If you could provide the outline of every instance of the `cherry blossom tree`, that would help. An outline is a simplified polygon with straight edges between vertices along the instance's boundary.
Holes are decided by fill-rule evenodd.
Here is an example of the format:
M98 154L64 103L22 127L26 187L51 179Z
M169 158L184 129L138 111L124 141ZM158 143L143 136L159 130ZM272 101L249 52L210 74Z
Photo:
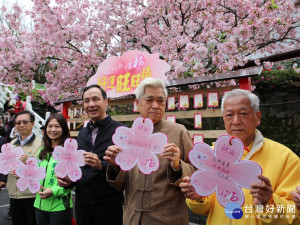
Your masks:
M295 14L295 6L293 0L175 0L150 0L146 1L138 0L88 0L32 0L35 6L30 10L24 10L15 3L10 13L3 6L0 33L0 78L7 83L16 83L19 88L29 87L29 82L38 74L45 75L47 88L45 97L51 102L75 93L86 84L87 80L96 72L98 66L103 60L112 55L119 55L130 49L137 49L151 53L159 52L162 58L173 67L167 75L169 80L185 76L201 76L217 72L231 70L235 67L244 65L251 54L259 52L274 53L299 47L300 40L297 34L300 24L299 15ZM21 26L23 13L32 19L32 29L26 29Z

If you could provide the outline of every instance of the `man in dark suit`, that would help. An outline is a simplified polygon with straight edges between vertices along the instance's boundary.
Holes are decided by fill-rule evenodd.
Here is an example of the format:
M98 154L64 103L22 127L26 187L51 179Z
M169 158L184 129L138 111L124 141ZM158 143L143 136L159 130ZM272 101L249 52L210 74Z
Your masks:
M103 158L106 148L113 144L112 137L117 127L124 126L122 123L114 121L106 112L106 110L108 103L106 92L97 85L92 85L85 88L83 92L83 101L84 109L91 119L87 126L81 130L78 136L78 147L87 151L84 154L86 165L82 169L82 178L75 183L76 188L75 211L77 225L83 225L87 224L94 225L122 225L122 215L123 193L118 191L109 185L106 181L106 171L108 164ZM70 180L66 179L58 179L59 184L60 186L69 187L71 184Z

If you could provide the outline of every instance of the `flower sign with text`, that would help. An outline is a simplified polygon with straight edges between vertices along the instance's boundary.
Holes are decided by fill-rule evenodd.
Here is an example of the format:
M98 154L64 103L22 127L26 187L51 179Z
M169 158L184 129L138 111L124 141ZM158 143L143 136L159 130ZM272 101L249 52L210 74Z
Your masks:
M14 148L12 144L8 143L7 144L3 144L1 148L2 153L0 153L0 173L7 175L12 169L16 169L18 165L22 163L20 160L20 158L24 152L22 148L20 147L16 147Z
M54 149L52 156L58 163L55 167L55 172L58 176L63 178L67 176L67 174L70 179L70 180L74 182L80 179L82 175L82 172L80 166L84 166L85 165L83 153L86 151L82 150L76 150L78 149L78 145L76 140L71 138L67 138L64 143L64 147L60 146L56 146Z
M29 157L27 160L25 166L23 163L19 164L17 168L16 169L16 174L19 178L16 184L20 191L24 191L28 188L31 193L35 193L39 191L41 186L39 180L40 180L44 179L46 175L45 172L45 168L43 167L37 167L38 163L37 158L33 157Z
M158 78L164 81L168 78L164 74L170 70L170 65L164 61L159 58L159 53L150 54L147 52L141 52L137 50L131 50L124 53L121 57L115 56L110 57L102 62L99 66L97 71L95 75L91 77L87 83L87 86L94 84L97 84L103 88L107 93L109 98L113 98L122 96L135 93L133 92L141 82L143 80L148 77Z
M191 183L195 189L196 193L202 196L208 196L215 192L216 192L216 196L220 204L224 207L230 202L234 202L242 206L244 203L244 194L241 188L251 188L250 184L254 182L260 182L257 176L262 174L262 168L256 162L248 160L240 160L243 154L244 148L243 142L236 137L232 138L228 135L222 135L217 140L215 144L215 150L211 149L211 147L205 143L196 143L189 155L190 162L198 169L191 177Z
M142 118L140 117L135 120L133 124L132 129L125 127L118 127L115 132L112 139L114 143L123 149L119 152L115 160L122 170L128 171L133 168L136 164L141 172L145 174L149 174L155 171L159 168L159 160L155 154L159 154L163 151L168 139L166 135L162 133L156 133L152 134L153 130L153 121L147 118Z

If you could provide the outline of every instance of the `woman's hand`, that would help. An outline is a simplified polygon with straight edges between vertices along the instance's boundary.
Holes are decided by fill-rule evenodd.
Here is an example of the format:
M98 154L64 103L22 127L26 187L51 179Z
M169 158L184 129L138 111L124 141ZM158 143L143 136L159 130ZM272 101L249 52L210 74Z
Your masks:
M41 189L42 191L37 192L39 193L41 198L44 199L46 199L53 195L52 189L51 188L47 188L41 187Z

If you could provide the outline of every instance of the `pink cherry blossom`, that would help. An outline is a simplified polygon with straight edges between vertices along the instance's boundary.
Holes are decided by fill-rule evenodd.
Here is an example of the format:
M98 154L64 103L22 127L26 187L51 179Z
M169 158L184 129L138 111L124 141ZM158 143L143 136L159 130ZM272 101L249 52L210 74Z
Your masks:
M145 174L149 174L155 171L159 168L159 160L155 154L159 154L163 151L165 146L167 143L167 136L162 133L156 133L152 134L153 130L153 123L150 119L146 118L146 119L140 117L140 118L135 119L132 129L125 127L118 127L115 132L112 139L114 143L118 146L122 148L122 151L118 154L116 158L116 162L120 167L123 170L127 171L131 169L136 165L137 165L140 171Z
M16 147L14 148L12 144L8 143L3 145L2 145L1 149L2 153L0 153L0 173L7 175L11 170L12 169L16 169L18 165L22 163L19 159L24 152L22 148L20 147Z
M18 187L20 191L24 191L27 187L31 193L35 193L40 190L40 185L39 180L40 180L44 179L46 175L45 172L45 168L43 167L37 167L38 164L37 159L38 158L30 157L27 160L25 165L23 164L19 164L16 170L16 174L19 178L17 182L17 187Z
M270 69L271 69L274 63L272 62L266 61L268 62L264 62L263 64L265 69L269 70Z
M271 54L299 48L300 44L298 31L300 18L293 0L264 1L260 0L233 0L229 1L193 0L158 0L138 1L110 0L103 1L69 0L56 0L50 1L32 0L33 5L32 9L26 10L15 4L12 9L7 9L3 5L0 24L0 81L8 84L15 83L17 90L31 92L31 79L42 77L46 82L46 94L42 97L52 103L63 97L68 97L72 95L80 88L85 86L89 78L93 76L102 62L112 56L119 56L130 50L146 51L150 54L159 53L161 59L172 66L170 72L166 74L168 80L184 77L187 72L196 76L209 75L214 72L223 72L245 64L253 53ZM24 19L25 14L32 20Z
M199 143L195 144L193 149L189 154L189 158L191 162L198 170L191 177L191 181L197 193L202 196L208 196L215 192L216 192L216 196L220 204L224 207L230 202L237 202L241 207L244 203L244 195L241 188L251 188L250 184L254 182L260 182L257 176L262 173L262 168L255 162L248 160L241 160L244 150L244 146L241 140L237 138L232 138L228 135L222 135L217 140L215 144L215 150L211 149L211 147L204 143Z
M52 155L53 157L58 163L55 167L55 172L58 176L62 177L66 177L68 175L70 179L74 182L80 179L82 175L82 172L80 166L85 166L83 153L86 151L82 150L76 150L78 149L78 145L76 139L69 138L67 139L66 139L64 143L64 147L58 146L55 147Z

